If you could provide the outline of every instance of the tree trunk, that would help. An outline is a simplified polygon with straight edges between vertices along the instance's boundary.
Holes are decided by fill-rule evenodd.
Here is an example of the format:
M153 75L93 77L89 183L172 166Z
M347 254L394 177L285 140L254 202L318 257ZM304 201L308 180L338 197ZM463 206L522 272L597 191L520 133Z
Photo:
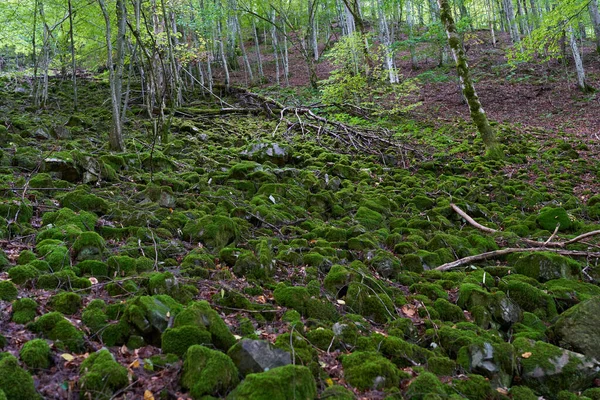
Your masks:
M399 83L399 79L397 71L394 64L394 55L392 46L392 42L388 26L388 24L383 7L382 0L378 0L377 4L378 6L378 16L380 28L380 39L384 46L385 51L386 67L388 72L389 80L391 84Z
M112 53L112 44L110 18L104 0L98 0L100 6L104 17L106 29L107 56L107 60L109 71L109 77L111 92L112 118L112 128L109 134L109 143L111 150L120 152L124 150L124 145L122 131L122 123L120 115L121 99L122 62L120 67L115 68ZM121 22L126 20L123 11L124 5L122 0L117 0L118 31L121 33ZM119 48L119 43L120 39L117 37L117 48ZM120 60L117 55L117 62Z
M590 16L594 30L595 36L596 47L596 51L600 54L600 14L598 10L598 5L597 0L590 0L589 6L589 10Z
M78 108L77 81L76 64L75 53L75 49L73 27L73 16L72 1L68 0L69 27L69 35L71 56L72 70L73 94L73 108L76 112Z
M471 79L466 56L462 43L458 35L448 0L438 0L441 20L447 32L448 40L456 65L457 73L460 79L463 93L468 103L472 120L476 126L486 148L486 155L491 158L502 158L503 154L497 141L493 130L484 111Z
M503 4L504 12L506 17L508 29L513 43L514 45L520 41L520 35L518 25L515 16L512 0L503 0Z
M567 32L570 45L576 69L578 86L583 92L592 92L593 88L586 83L585 73L581 56L573 28L570 24L567 28Z
M260 44L257 31L254 20L252 22L252 27L254 35L255 49L257 61L257 65L259 77L262 79L264 78L264 74L263 70L262 59L260 49Z

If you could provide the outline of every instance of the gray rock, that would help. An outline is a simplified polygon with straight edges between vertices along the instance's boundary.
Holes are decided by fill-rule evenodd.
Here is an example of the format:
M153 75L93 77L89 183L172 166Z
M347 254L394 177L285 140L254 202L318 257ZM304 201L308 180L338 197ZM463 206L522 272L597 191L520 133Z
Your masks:
M56 139L63 140L67 140L72 139L72 136L71 131L68 127L61 125L60 125L53 127L52 134Z
M483 343L463 347L459 352L459 359L464 360L468 360L469 364L462 366L470 372L478 374L488 378L494 387L510 387L516 364L515 359L514 348L509 343L493 344L488 341Z
M45 172L50 173L60 179L70 182L77 182L81 180L81 175L73 160L56 157L50 157L45 159L44 159L42 167L40 172Z
M552 328L555 337L560 346L600 360L600 297L594 297L572 307L566 311L562 313Z
M282 146L276 143L257 143L251 145L245 150L240 153L241 155L250 160L259 162L270 161L277 165L281 166L287 163L292 159L288 148Z
M48 132L45 128L40 128L42 127L38 128L34 131L33 137L37 139L46 140L51 138L50 134Z
M250 373L260 373L278 367L284 366L292 363L291 355L287 352L283 350L275 348L269 343L265 341L245 339L239 342L231 348L228 352L229 357L233 360L238 369L244 376Z

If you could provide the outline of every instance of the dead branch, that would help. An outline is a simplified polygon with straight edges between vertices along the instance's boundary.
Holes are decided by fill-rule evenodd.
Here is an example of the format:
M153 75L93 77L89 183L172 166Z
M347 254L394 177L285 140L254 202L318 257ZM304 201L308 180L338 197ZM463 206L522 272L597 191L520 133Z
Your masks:
M593 231L582 234L572 239L565 241L558 241L552 242L551 240L556 236L559 226L557 226L554 232L546 242L535 241L535 240L524 238L520 238L521 241L531 246L549 248L564 248L568 245L576 243L593 236L600 235L600 230ZM478 223L455 204L451 203L451 208L467 221L469 224L482 231L490 233L497 233L502 232L495 229L484 226Z
M580 257L595 258L600 259L600 252L592 252L569 250L558 250L554 248L542 247L535 248L509 248L487 252L472 256L465 257L436 267L435 270L446 271L466 264L498 257L508 254L526 252L540 252L545 251L567 256Z

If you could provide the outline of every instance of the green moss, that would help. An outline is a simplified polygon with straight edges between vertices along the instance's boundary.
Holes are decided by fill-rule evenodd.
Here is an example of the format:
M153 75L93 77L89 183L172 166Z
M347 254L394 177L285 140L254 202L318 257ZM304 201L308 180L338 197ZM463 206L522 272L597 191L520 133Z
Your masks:
M71 265L71 259L69 251L61 240L46 239L39 242L36 246L36 251L40 259L42 259L49 263L52 271L59 271Z
M96 399L109 399L117 391L123 388L129 384L127 369L116 362L113 356L108 350L105 349L92 354L84 360L80 367L81 377L79 383L81 391L84 395L88 394Z
M99 278L108 278L108 267L106 263L98 260L84 260L76 265L77 268L79 268L81 274L88 274L94 277Z
M43 315L33 322L28 325L29 329L35 332L39 332L49 339L55 341L55 346L59 349L67 349L73 352L82 352L84 349L83 333L80 331L67 320L58 312L51 312Z
M510 390L510 395L511 395L513 399L526 400L538 400L539 396L535 394L536 393L529 388L525 386L513 386Z
M224 395L234 388L239 382L238 371L232 360L223 353L198 345L194 345L189 348L185 354L181 383L184 388L189 390L193 399L200 399L207 395L217 396Z
M50 365L50 348L47 342L43 339L34 339L25 343L21 349L19 354L21 359L29 369L47 369Z
M25 324L35 319L38 305L33 299L27 298L23 298L17 300L13 302L12 307L13 313L12 317L12 321L19 324Z
M230 332L228 327L220 317L217 312L212 309L207 301L198 301L191 304L184 310L176 316L172 326L177 327L188 325L195 325L200 327L204 326L211 335L211 341L219 350L227 351L236 341L235 337Z
M411 382L406 391L405 397L416 400L435 399L430 395L440 395L442 399L447 395L442 384L438 378L433 374L429 372L423 372Z
M220 215L206 216L196 221L190 221L184 226L183 231L184 238L191 241L203 243L207 247L212 250L219 250L227 245L234 244L240 236L240 229L238 225L233 219Z
M378 293L364 284L356 282L352 282L349 286L345 297L347 306L354 312L374 320L375 322L384 323L395 317L394 312L395 308L392 301L388 295L384 293Z
M92 285L89 279L77 277L74 271L69 269L66 269L61 271L50 274L44 274L39 277L36 283L36 288L49 290L60 289L79 289L88 288Z
M335 295L339 294L341 290L349 284L351 280L353 280L356 274L352 272L345 267L341 265L333 265L327 274L323 282L323 287L331 293Z
M24 265L36 260L37 256L36 255L33 251L29 250L24 250L19 253L19 256L17 260L17 264L20 265Z
M136 265L136 261L134 258L127 256L112 256L107 259L108 273L109 276L128 276L133 275L137 272Z
M378 212L370 209L366 207L359 207L355 215L355 219L362 225L366 228L370 230L375 230L380 228L384 221L384 217Z
M132 330L128 324L124 319L118 322L106 325L100 332L100 335L103 343L107 346L112 346L125 344L129 338L136 335L132 335Z
M410 286L410 292L420 294L427 296L431 300L441 299L448 300L448 293L441 288L439 284L433 283L423 282L425 283L417 283Z
M537 217L536 221L539 227L548 231L553 232L558 224L560 224L559 231L568 231L572 227L573 223L570 218L565 209L561 207L555 208L550 207L546 207L541 209Z
M521 255L514 261L514 272L536 279L541 282L562 278L571 279L579 276L581 268L580 264L572 259L552 252L537 252Z
M338 347L338 342L335 338L335 333L330 329L318 328L308 331L305 335L308 341L313 345L322 350L334 349Z
M374 352L361 352L359 351L342 357L342 363L344 370L344 377L349 384L361 390L373 388L385 388L398 386L402 374L394 364L387 359Z
M306 304L310 298L310 295L308 291L305 287L297 286L279 286L273 291L273 296L277 304L294 309L302 314L306 314Z
M0 300L5 301L11 301L17 298L18 294L18 290L14 283L10 281L0 281Z
M455 373L457 366L455 361L447 357L430 357L427 361L427 370L432 373L436 375L443 376L451 376Z
M280 367L261 373L247 375L244 381L232 392L227 396L227 400L279 399L303 399L312 400L316 398L317 394L316 383L309 369L303 366L291 365Z
M60 312L64 314L74 314L81 308L82 302L81 298L78 294L71 292L61 292L52 296L49 303L51 308L56 311Z
M172 353L181 357L185 354L189 347L193 345L210 345L212 337L210 333L205 328L194 325L185 325L175 328L167 328L162 335L162 342L161 347L164 353Z
M14 400L24 400L41 399L35 388L33 379L30 374L20 367L17 360L14 356L4 353L4 355L0 354L0 388L4 393L7 399Z
M41 272L31 265L19 265L9 269L8 274L10 278L15 284L19 285L30 284Z
M81 210L86 211L93 212L99 215L104 215L109 209L109 203L105 200L93 194L87 193L85 190L77 189L66 194L60 198L61 206L66 207L72 210L79 211Z
M465 317L462 309L456 305L451 303L447 300L443 298L438 298L434 304L434 308L438 313L443 321L459 322L465 320Z
M88 306L82 314L82 321L84 325L88 328L93 335L100 333L108 324L108 317L104 311L104 307L92 307L88 305Z
M451 380L452 389L459 393L470 400L487 400L499 398L499 393L492 388L489 380L480 375L470 374L464 378Z
M338 385L334 385L326 388L321 395L321 399L336 400L355 400L356 398L355 394L351 391L343 386Z
M101 260L105 251L105 241L97 232L83 232L74 243L72 247L78 261L87 260Z
M431 351L397 337L391 335L382 339L378 346L382 354L391 359L392 362L401 368L419 365L426 364L428 359L435 354Z

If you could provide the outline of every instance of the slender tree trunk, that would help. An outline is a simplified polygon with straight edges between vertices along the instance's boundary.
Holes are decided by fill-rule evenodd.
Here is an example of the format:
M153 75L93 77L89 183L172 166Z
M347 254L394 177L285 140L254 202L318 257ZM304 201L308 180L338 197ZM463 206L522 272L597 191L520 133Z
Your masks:
M259 77L263 80L264 76L262 61L260 49L260 44L257 31L254 20L252 22L252 27L254 35L255 47L256 56L257 60L257 65Z
M219 43L219 48L223 65L225 76L225 86L228 87L230 83L230 77L229 73L228 62L225 50L225 47L223 43L224 41L222 35L222 33L221 22L217 22L217 32Z
M414 44L412 44L414 25L412 0L406 0L406 16L408 29L409 47L410 54L411 60L411 66L414 70L418 67L418 63L416 55L415 48Z
M111 150L120 152L124 150L124 146L120 113L121 101L120 97L121 93L122 76L119 76L119 69L122 74L122 67L115 68L112 53L113 49L112 44L110 18L104 0L98 0L100 6L104 17L106 29L107 57L107 61L109 69L109 78L111 90L112 118L112 128L109 135L109 143ZM117 0L117 15L121 14L120 19L124 20L125 16L122 14L122 10L120 6L124 7L122 0ZM121 31L120 22L118 30Z
M278 54L279 50L276 27L276 16L274 11L273 11L271 19L272 22L271 33L272 44L274 57L276 72L276 82L279 87L280 84L280 73L279 58Z
M594 29L596 46L596 50L600 55L600 13L599 13L597 0L590 0L589 6L588 4L591 21Z
M567 33L573 57L576 69L578 86L584 92L590 92L594 89L586 83L585 73L582 59L577 42L573 29L570 24L567 28Z
M68 0L69 26L69 35L71 55L72 71L73 93L73 108L76 112L78 108L77 81L76 63L75 54L75 50L73 21L74 15L73 17L72 1Z
M392 41L390 35L388 24L383 7L382 0L378 0L377 4L378 6L378 16L380 28L380 39L384 46L385 52L386 68L388 72L389 82L392 84L399 83L399 79L397 71L394 62L394 57L392 45Z
M520 41L520 35L518 25L515 16L512 0L503 0L504 10L511 39L514 45Z
M441 20L447 32L448 40L456 65L457 72L461 82L463 93L468 103L471 117L479 132L486 148L486 155L491 158L502 158L503 155L496 139L495 134L490 124L476 92L471 78L464 48L457 32L450 6L447 0L438 0Z
M490 2L490 0L486 0L486 7L488 16L488 20L491 34L492 42L494 48L496 47L497 43L495 31L495 14L493 13L492 6Z

